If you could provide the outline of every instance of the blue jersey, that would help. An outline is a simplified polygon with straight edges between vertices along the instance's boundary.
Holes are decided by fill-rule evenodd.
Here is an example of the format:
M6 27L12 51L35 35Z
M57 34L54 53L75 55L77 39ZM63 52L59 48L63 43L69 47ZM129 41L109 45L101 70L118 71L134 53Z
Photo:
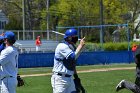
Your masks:
M75 61L75 47L72 45L66 42L64 43L62 43L58 44L58 45L55 51L54 63L53 72L55 72L65 74L73 75L74 74L75 64L76 64Z

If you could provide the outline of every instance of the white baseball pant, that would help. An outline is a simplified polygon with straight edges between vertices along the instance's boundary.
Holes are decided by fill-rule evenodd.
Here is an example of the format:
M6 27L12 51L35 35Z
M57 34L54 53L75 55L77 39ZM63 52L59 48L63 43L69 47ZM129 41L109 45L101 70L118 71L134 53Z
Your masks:
M58 76L60 75L53 74L51 78L51 82L53 90L53 93L76 93L75 85L73 80L72 76L70 77Z
M4 79L0 80L0 93L16 93L17 82L17 78L11 77L5 77L7 78L2 78Z

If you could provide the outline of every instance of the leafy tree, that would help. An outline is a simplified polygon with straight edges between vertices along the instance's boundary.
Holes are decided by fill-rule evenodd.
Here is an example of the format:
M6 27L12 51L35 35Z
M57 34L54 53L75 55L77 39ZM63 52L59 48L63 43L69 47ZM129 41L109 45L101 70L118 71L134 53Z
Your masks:
M48 12L46 8L47 4L46 0L25 0L25 5L26 11L25 9L26 19L26 29L35 30L39 29L44 30L46 30L47 19L47 15L49 15L49 29L52 30L56 30L56 26L83 26L100 25L100 0L53 0L49 0L49 8ZM140 0L103 0L103 4L104 22L106 24L116 24L129 23L129 26L133 32L138 32L138 29L140 25L140 21L138 21L138 23L136 27L133 26L136 21L136 20L139 15L140 4ZM0 10L1 8L10 20L9 24L6 27L6 29L22 29L22 0L0 0ZM99 34L100 29L86 28L81 28L80 31L81 35L87 37L89 41L95 41L99 42L99 38L95 38L100 35ZM113 27L109 27L111 28L105 28L104 31L105 38L108 42L111 36L111 35L115 28ZM62 33L65 29L61 29Z
M22 21L21 10L22 12L21 4L20 0L16 1L18 0L7 1L9 0L2 0L0 1L1 5L0 3L0 9L4 10L3 11L9 19L9 23L6 27L5 29L14 30L22 29Z
M126 14L128 11L128 10L125 3L121 3L123 2L120 0L104 0L103 5L104 3L104 18L105 24L118 24L119 27L119 24L123 24L127 22L126 21L122 19L122 14ZM105 33L105 39L108 41L112 40L109 38L113 36L112 35L113 31L118 27L106 27L106 29L104 29Z
M53 16L54 13L56 17L57 15L56 19L58 23L57 25L60 26L72 26L89 25L94 25L99 24L99 8L98 4L99 6L99 1L95 0L83 0L82 2L79 0L60 0L55 3L57 4L55 4L50 7L50 11ZM93 34L93 33L86 34L83 30L85 29L81 29L83 33L81 34L86 35ZM62 33L64 29L61 29ZM96 34L92 35L94 36ZM91 38L93 38L92 36Z
M140 27L140 20L139 20L137 21L137 17L138 18L140 14L139 10L140 8L140 0L132 0L134 1L130 0L129 1L129 3L126 3L128 7L130 15L131 18L127 21L130 23L131 29L133 29L134 33L136 33L137 32L139 27ZM134 25L136 21L138 22L137 23L134 28L133 24Z
M109 23L114 24L120 24L125 23L123 19L122 21L121 15L128 12L127 7L124 6L126 5L119 0L104 0L104 12L106 21L104 22L107 24L111 24Z
M15 18L11 16L10 15L9 20L10 20L8 24L6 25L5 29L8 30L21 30L22 28L22 24L17 23L20 22Z

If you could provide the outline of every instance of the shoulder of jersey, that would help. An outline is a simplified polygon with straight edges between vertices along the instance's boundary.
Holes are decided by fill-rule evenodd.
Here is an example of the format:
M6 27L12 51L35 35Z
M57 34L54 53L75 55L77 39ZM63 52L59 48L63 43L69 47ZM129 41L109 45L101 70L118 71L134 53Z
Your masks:
M11 51L15 50L17 48L10 46L6 48L6 50Z
M68 47L68 45L64 43L59 43L57 47L58 48L64 48Z

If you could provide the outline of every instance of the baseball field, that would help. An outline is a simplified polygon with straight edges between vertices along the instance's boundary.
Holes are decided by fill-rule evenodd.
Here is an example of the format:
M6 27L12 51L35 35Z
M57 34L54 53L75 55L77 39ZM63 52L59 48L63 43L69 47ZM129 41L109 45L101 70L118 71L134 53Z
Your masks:
M116 85L123 79L125 79L129 81L134 82L135 78L135 64L114 64L112 65L100 65L82 66L77 66L77 69L83 85L87 92L88 93L116 93L115 90ZM50 80L51 76L51 72L52 68L50 67L43 67L41 68L21 68L19 69L19 73L21 76L25 81L25 86L19 87L17 89L17 93L52 93L51 82ZM124 90L117 92L120 93L132 93L129 91L124 89Z

